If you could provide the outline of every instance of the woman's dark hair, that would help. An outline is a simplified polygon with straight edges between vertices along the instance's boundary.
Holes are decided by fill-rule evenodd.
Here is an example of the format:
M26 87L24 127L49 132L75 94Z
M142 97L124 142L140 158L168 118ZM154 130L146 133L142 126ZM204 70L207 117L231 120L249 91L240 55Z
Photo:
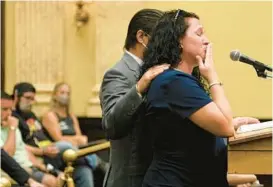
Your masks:
M150 34L153 28L156 24L159 19L163 14L163 12L159 10L153 9L143 9L139 11L134 15L129 24L126 38L125 43L125 49L128 50L136 45L137 41L136 37L136 33L140 30L143 30L146 34Z
M200 19L196 14L188 12L181 10L173 10L165 13L159 20L157 24L151 34L151 37L148 44L148 49L145 50L144 55L144 64L142 68L143 69L143 73L151 67L162 64L166 63L171 65L171 67L176 67L181 60L180 56L182 51L180 40L185 34L188 27L188 25L185 18L195 18Z
M150 68L154 66L159 65L166 63L170 65L173 68L177 67L181 59L181 54L183 49L181 47L180 40L184 35L189 26L185 18L194 18L199 19L199 17L194 13L183 11L185 10L174 10L166 12L164 14L158 21L157 25L154 28L151 34L151 37L148 44L148 49L145 50L144 55L144 64L141 71L141 76ZM195 68L193 74L200 82L204 86L204 81L199 72L198 68Z

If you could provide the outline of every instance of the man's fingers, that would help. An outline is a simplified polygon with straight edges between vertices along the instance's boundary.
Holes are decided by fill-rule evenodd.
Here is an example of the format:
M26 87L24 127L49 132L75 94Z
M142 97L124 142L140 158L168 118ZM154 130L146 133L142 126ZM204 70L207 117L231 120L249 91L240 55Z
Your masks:
M158 67L150 71L153 71L151 72L163 71L169 69L169 67L165 66L160 66L162 67Z
M156 76L163 72L165 69L161 68L159 68L154 70L150 72L149 73L149 77L148 75L149 80L153 80Z
M153 79L158 75L164 71L163 69L160 69L156 70L152 72L151 73L151 77L150 75L151 79Z
M165 70L169 68L169 65L163 64L165 65L159 65L151 68L146 72L147 74L147 78L150 80L154 79L157 75L161 73Z
M163 67L164 70L169 68L170 66L170 64L163 64L161 65L157 65L149 69L151 71L158 69L162 69Z

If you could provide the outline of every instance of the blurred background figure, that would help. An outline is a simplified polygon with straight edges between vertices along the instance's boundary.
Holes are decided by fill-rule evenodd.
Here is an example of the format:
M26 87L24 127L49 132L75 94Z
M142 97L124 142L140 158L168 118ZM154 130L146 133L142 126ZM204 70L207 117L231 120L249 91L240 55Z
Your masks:
M23 140L26 144L27 150L40 159L38 160L38 164L46 168L47 171L58 177L62 172L64 170L65 164L63 160L63 154L65 150L74 148L70 142L66 141L59 141L53 142L47 134L42 124L36 115L33 111L33 106L35 102L36 90L34 86L30 83L26 82L20 82L15 85L13 90L14 106L12 113L19 121L19 127ZM93 175L92 170L88 167L83 164L86 162L82 162L83 158L79 158L77 163L75 169L73 177L77 186L93 186ZM37 158L33 160L37 162Z
M6 173L14 180L19 184L11 185L15 187L17 186L23 186L26 184L30 186L28 187L44 187L44 185L40 183L39 183L30 177L30 174L19 165L13 158L9 156L9 154L4 151L6 150L1 149L1 169Z
M82 134L77 117L71 112L70 101L70 88L68 84L64 83L57 83L54 88L52 98L52 105L49 111L43 116L42 123L44 127L53 141L67 141L76 147L83 146L88 143L88 137ZM95 154L92 154L85 157L90 165L94 169L99 168L105 172L107 171L108 164Z

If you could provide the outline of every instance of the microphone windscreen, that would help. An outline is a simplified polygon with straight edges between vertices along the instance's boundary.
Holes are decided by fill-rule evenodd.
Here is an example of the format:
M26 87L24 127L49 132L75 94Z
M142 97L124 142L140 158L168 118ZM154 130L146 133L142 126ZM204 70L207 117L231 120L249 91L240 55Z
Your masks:
M238 50L234 50L230 52L230 56L231 60L236 61L238 61L240 57L241 54L240 53Z

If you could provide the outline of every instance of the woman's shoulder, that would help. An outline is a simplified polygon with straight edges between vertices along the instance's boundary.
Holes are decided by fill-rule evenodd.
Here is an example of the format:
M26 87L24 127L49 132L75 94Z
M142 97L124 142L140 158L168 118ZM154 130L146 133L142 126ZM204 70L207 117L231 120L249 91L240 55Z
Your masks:
M165 93L170 91L171 90L175 90L180 89L178 90L185 89L186 89L196 84L196 80L194 80L195 78L191 75L185 73L174 69L170 69L166 70L157 76L152 82L149 89L148 94L149 96L153 96L160 97Z
M56 114L53 110L50 110L46 111L42 117L44 119L56 120L57 118Z
M191 75L175 69L167 69L169 70L165 70L164 72L157 76L153 82L157 85L158 83L159 85L166 84L170 84L174 81L191 82L195 82L198 80L193 76Z
M72 119L77 119L77 117L73 112L69 112L68 117L70 117Z

